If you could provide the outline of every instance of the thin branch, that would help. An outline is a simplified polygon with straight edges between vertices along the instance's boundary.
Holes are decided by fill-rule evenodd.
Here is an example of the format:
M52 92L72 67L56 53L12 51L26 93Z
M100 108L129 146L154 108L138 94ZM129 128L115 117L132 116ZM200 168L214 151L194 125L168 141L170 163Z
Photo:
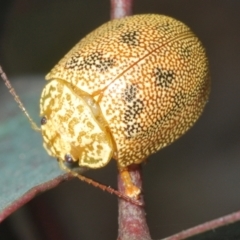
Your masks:
M46 191L57 186L61 182L69 180L73 178L70 174L63 174L49 181L36 186L31 189L23 195L18 199L9 205L1 212L0 213L0 222L1 222L10 215L24 205L34 198L38 194Z
M201 233L208 232L206 231L211 231L217 228L231 224L237 221L240 221L240 211L233 213L205 223L189 229L181 232L172 236L168 237L162 240L183 240L187 238L192 237Z

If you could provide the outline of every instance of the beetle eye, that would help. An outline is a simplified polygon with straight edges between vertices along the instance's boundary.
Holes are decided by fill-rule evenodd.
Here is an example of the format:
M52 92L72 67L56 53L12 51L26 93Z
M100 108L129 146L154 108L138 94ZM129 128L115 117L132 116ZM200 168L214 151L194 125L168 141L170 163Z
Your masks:
M44 117L42 117L41 121L41 125L45 125L47 123L47 119L44 115Z
M70 154L65 154L64 158L67 164L68 162L70 164L74 162Z
M69 168L70 169L79 168L78 161L74 161L71 155L69 154L65 154L64 158L65 162L65 166Z

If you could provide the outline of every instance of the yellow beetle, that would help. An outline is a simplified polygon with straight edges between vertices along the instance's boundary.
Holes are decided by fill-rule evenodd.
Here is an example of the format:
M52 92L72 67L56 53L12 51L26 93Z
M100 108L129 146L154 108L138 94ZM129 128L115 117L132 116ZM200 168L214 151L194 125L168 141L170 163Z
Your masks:
M137 197L140 191L130 182L128 174L128 167L133 164L140 164L151 154L168 145L185 133L195 122L200 115L207 101L210 90L210 80L206 55L201 43L186 25L179 21L167 16L151 14L137 15L111 21L101 26L81 40L50 72L46 77L49 82L43 90L40 102L41 128L45 148L51 156L58 158L61 166L66 169L66 163L94 169L104 167L113 158L117 161L118 167L126 182L126 194L131 197Z

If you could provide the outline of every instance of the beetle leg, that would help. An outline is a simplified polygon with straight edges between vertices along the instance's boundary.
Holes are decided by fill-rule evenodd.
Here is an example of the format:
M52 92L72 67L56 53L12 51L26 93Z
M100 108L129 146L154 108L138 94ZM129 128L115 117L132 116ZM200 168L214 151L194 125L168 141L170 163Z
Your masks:
M141 192L141 191L137 186L136 187L132 181L128 168L122 168L124 169L120 169L120 176L123 182L125 189L125 193L124 191L125 195L126 195L133 198L138 198Z

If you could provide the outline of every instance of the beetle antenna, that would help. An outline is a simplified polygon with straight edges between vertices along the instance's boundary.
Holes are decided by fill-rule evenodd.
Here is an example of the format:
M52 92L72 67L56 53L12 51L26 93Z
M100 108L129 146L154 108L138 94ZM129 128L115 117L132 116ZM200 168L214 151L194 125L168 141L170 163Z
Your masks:
M7 77L0 64L0 73L1 77L5 83L5 84L9 90L9 91L14 98L14 99L18 104L19 107L28 119L30 123L32 128L37 131L41 131L41 130L37 125L32 119L25 108L19 97L16 93L10 82Z
M80 179L82 181L86 182L91 185L95 187L99 188L104 191L106 191L112 194L114 194L118 197L125 200L126 201L138 206L143 206L143 204L139 201L132 198L124 194L119 191L116 190L109 186L107 186L91 179L77 173L73 172L71 172L72 175Z
M104 191L114 194L118 197L122 199L126 200L126 201L138 206L143 206L143 203L124 194L119 191L116 190L109 186L107 186L91 179L82 175L79 170L79 168L71 169L70 169L61 161L59 161L59 164L60 168L69 173L73 176L78 178L82 181L87 183L95 187L99 188Z

